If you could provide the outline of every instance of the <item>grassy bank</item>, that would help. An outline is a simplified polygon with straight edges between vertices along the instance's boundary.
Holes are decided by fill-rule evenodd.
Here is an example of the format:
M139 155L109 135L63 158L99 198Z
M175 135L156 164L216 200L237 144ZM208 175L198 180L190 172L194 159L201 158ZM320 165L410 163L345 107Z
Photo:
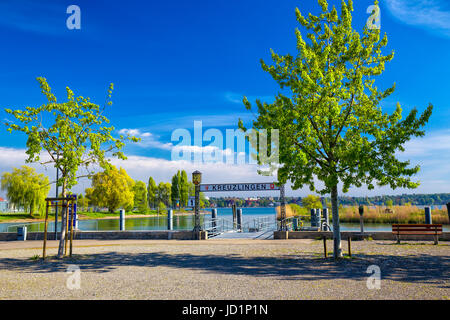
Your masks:
M17 222L35 222L44 221L44 216L38 215L31 215L27 213L0 213L0 223ZM78 213L78 219L91 219L114 218L119 218L119 211L113 213L107 212L89 212L83 211ZM156 210L148 210L144 212L134 211L136 212L126 212L125 215L132 217L137 217L154 216L158 214ZM192 211L187 211L182 209L180 210L174 210L174 215L183 214L192 214ZM53 222L55 214L52 211L49 215L49 220ZM163 215L167 214L167 210L159 214Z
M382 206L370 207L364 206L364 221L367 223L387 223L385 224L398 223L404 224L411 223L425 223L425 217L424 210L415 206L396 206L390 207L392 213L386 213L386 207ZM339 210L339 214L340 222L355 223L359 223L360 219L357 206L353 206L351 207L341 207ZM286 216L289 217L301 215L303 220L308 221L310 220L310 214L308 209L295 204L289 204L286 208ZM438 224L449 224L449 218L446 210L438 209L432 209L432 222ZM280 217L280 211L278 206L277 209L277 216ZM330 211L330 222L332 219Z

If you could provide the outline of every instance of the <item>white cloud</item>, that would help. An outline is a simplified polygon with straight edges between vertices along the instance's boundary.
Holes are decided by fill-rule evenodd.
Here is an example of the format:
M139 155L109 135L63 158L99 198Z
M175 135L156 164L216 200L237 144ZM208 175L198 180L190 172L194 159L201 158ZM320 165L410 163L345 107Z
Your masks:
M426 134L423 138L415 138L409 141L405 145L405 151L401 153L401 156L406 157L412 157L421 156L425 157L434 156L439 159L446 156L450 150L450 130L442 130L430 134Z
M422 169L414 179L421 181L421 186L413 190L401 189L393 190L388 187L376 188L370 191L365 188L353 188L345 195L356 196L366 196L386 194L417 193L428 193L449 192L450 188L450 129L428 133L422 138L416 138L406 143L406 151L398 156L403 159L411 159L411 165L421 164ZM118 167L124 167L133 179L147 182L150 176L154 177L155 181L170 181L173 174L179 170L185 170L190 178L192 171L199 170L203 173L203 183L259 182L269 182L276 179L272 177L265 177L257 174L257 166L249 164L205 163L198 164L186 161L174 161L158 158L131 155L124 161L113 159L112 163ZM26 154L24 149L20 149L0 147L0 173L25 164ZM55 176L55 169L51 167L46 168L38 164L26 164L35 168L39 173L43 173L49 176L52 182ZM224 193L210 194L210 196L249 196L278 195L269 191L267 194L257 193L250 193L234 194ZM301 190L292 191L288 186L285 193L289 196L304 196L311 193L306 187ZM89 179L81 179L73 192L82 192L91 185ZM208 146L201 148L193 146L188 148L191 150L204 152L205 150L214 151L215 146ZM223 153L231 153L230 149L225 149ZM54 194L53 188L50 194ZM150 139L154 136L150 134Z
M424 27L436 31L441 34L448 37L450 36L450 12L448 9L444 9L444 2L436 0L386 0L384 3L391 14L400 21L406 24L420 27Z
M159 141L157 136L154 135L149 132L143 132L139 129L135 128L136 129L131 129L125 128L120 130L119 129L119 134L124 135L128 135L136 137L142 139L136 144L138 147L147 148L153 148L165 150L170 150L174 147L172 143L164 143Z

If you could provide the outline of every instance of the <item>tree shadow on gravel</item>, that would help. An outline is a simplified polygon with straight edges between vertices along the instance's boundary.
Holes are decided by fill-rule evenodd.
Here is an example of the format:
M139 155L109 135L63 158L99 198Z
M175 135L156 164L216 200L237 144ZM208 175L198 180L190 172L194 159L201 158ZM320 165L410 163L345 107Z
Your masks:
M352 259L343 259L337 262L314 254L288 255L273 257L246 257L234 254L222 255L169 254L165 252L137 253L108 252L95 254L80 255L60 261L55 259L35 261L28 259L0 258L0 271L5 270L34 273L65 272L69 264L77 264L83 271L105 273L121 267L132 266L152 268L157 267L168 267L176 269L185 269L200 270L206 273L241 275L257 277L275 277L279 279L292 280L350 279L359 280L365 280L371 274L365 273L369 265L378 265L381 270L381 276L383 280L389 280L422 283L435 283L445 288L450 288L450 257L424 254L396 256L377 254L372 255L360 254L355 254Z

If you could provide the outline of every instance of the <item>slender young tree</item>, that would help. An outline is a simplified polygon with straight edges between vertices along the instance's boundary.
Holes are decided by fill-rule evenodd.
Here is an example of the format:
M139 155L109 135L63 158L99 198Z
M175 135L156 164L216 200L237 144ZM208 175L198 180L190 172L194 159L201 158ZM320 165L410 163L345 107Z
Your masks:
M180 186L180 206L186 207L188 203L189 195L189 183L186 171L184 170L181 171Z
M14 116L14 120L5 122L9 132L18 131L27 134L27 162L38 162L51 165L59 169L60 177L56 183L62 187L62 197L66 197L68 191L77 183L77 179L83 177L90 177L94 173L95 165L107 170L111 167L108 155L122 159L127 159L121 150L125 146L125 140L139 141L136 137L126 136L113 137L114 126L107 126L110 120L102 114L107 106L111 106L112 83L109 88L106 102L104 108L92 103L89 98L75 96L72 90L67 87L67 102L58 102L45 78L39 77L38 81L42 92L47 99L46 103L36 107L27 107L22 110L4 109L9 114ZM65 242L65 228L61 228L61 233L58 254L58 258L62 258ZM62 226L66 224L67 212L62 212ZM47 158L41 162L41 157ZM81 169L86 170L80 174Z
M180 199L180 180L181 176L180 175L180 171L179 171L172 177L171 192L171 197L172 203L175 208L178 199L179 201Z
M406 117L402 117L402 109L399 103L392 115L382 111L380 102L394 92L395 85L383 91L375 85L375 79L385 70L385 64L393 59L394 52L384 55L382 51L388 42L386 34L380 38L380 30L365 27L361 36L352 26L353 4L351 0L341 2L340 16L334 6L330 11L326 0L318 0L323 12L317 16L310 14L306 18L296 8L296 18L303 31L296 29L297 55L279 55L272 51L273 66L261 61L263 70L269 73L283 90L275 98L274 103L263 103L256 101L258 115L252 126L255 130L268 129L279 129L279 158L278 181L282 183L291 180L294 190L308 185L310 190L324 194L331 193L335 259L342 256L338 206L338 187L340 183L345 194L352 185L360 187L364 184L371 190L375 185L408 188L416 188L419 183L411 181L411 177L419 171L419 166L410 167L410 161L400 161L396 156L396 151L404 151L404 144L413 137L424 136L423 126L427 123L432 112L432 104L419 116L415 107ZM248 110L253 107L245 96L243 102ZM323 188L317 188L315 177L323 183ZM240 119L239 128L247 130Z
M147 190L146 185L144 182L140 181L136 181L134 187L133 186L134 198L134 206L137 207L140 213L146 213L147 209L148 209Z

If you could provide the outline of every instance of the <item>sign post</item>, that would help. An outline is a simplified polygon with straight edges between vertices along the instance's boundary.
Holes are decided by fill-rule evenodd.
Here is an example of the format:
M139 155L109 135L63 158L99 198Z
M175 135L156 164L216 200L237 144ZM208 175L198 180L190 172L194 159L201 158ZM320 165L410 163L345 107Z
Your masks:
M281 209L280 207L281 216L280 231L287 231L286 217L285 198L285 188L283 183L280 188L280 201Z
M194 229L193 231L198 234L201 230L200 219L199 209L200 203L200 190L201 176L201 172L195 170L192 174L193 179L192 179L195 186L195 209L194 207L195 213L195 220Z

